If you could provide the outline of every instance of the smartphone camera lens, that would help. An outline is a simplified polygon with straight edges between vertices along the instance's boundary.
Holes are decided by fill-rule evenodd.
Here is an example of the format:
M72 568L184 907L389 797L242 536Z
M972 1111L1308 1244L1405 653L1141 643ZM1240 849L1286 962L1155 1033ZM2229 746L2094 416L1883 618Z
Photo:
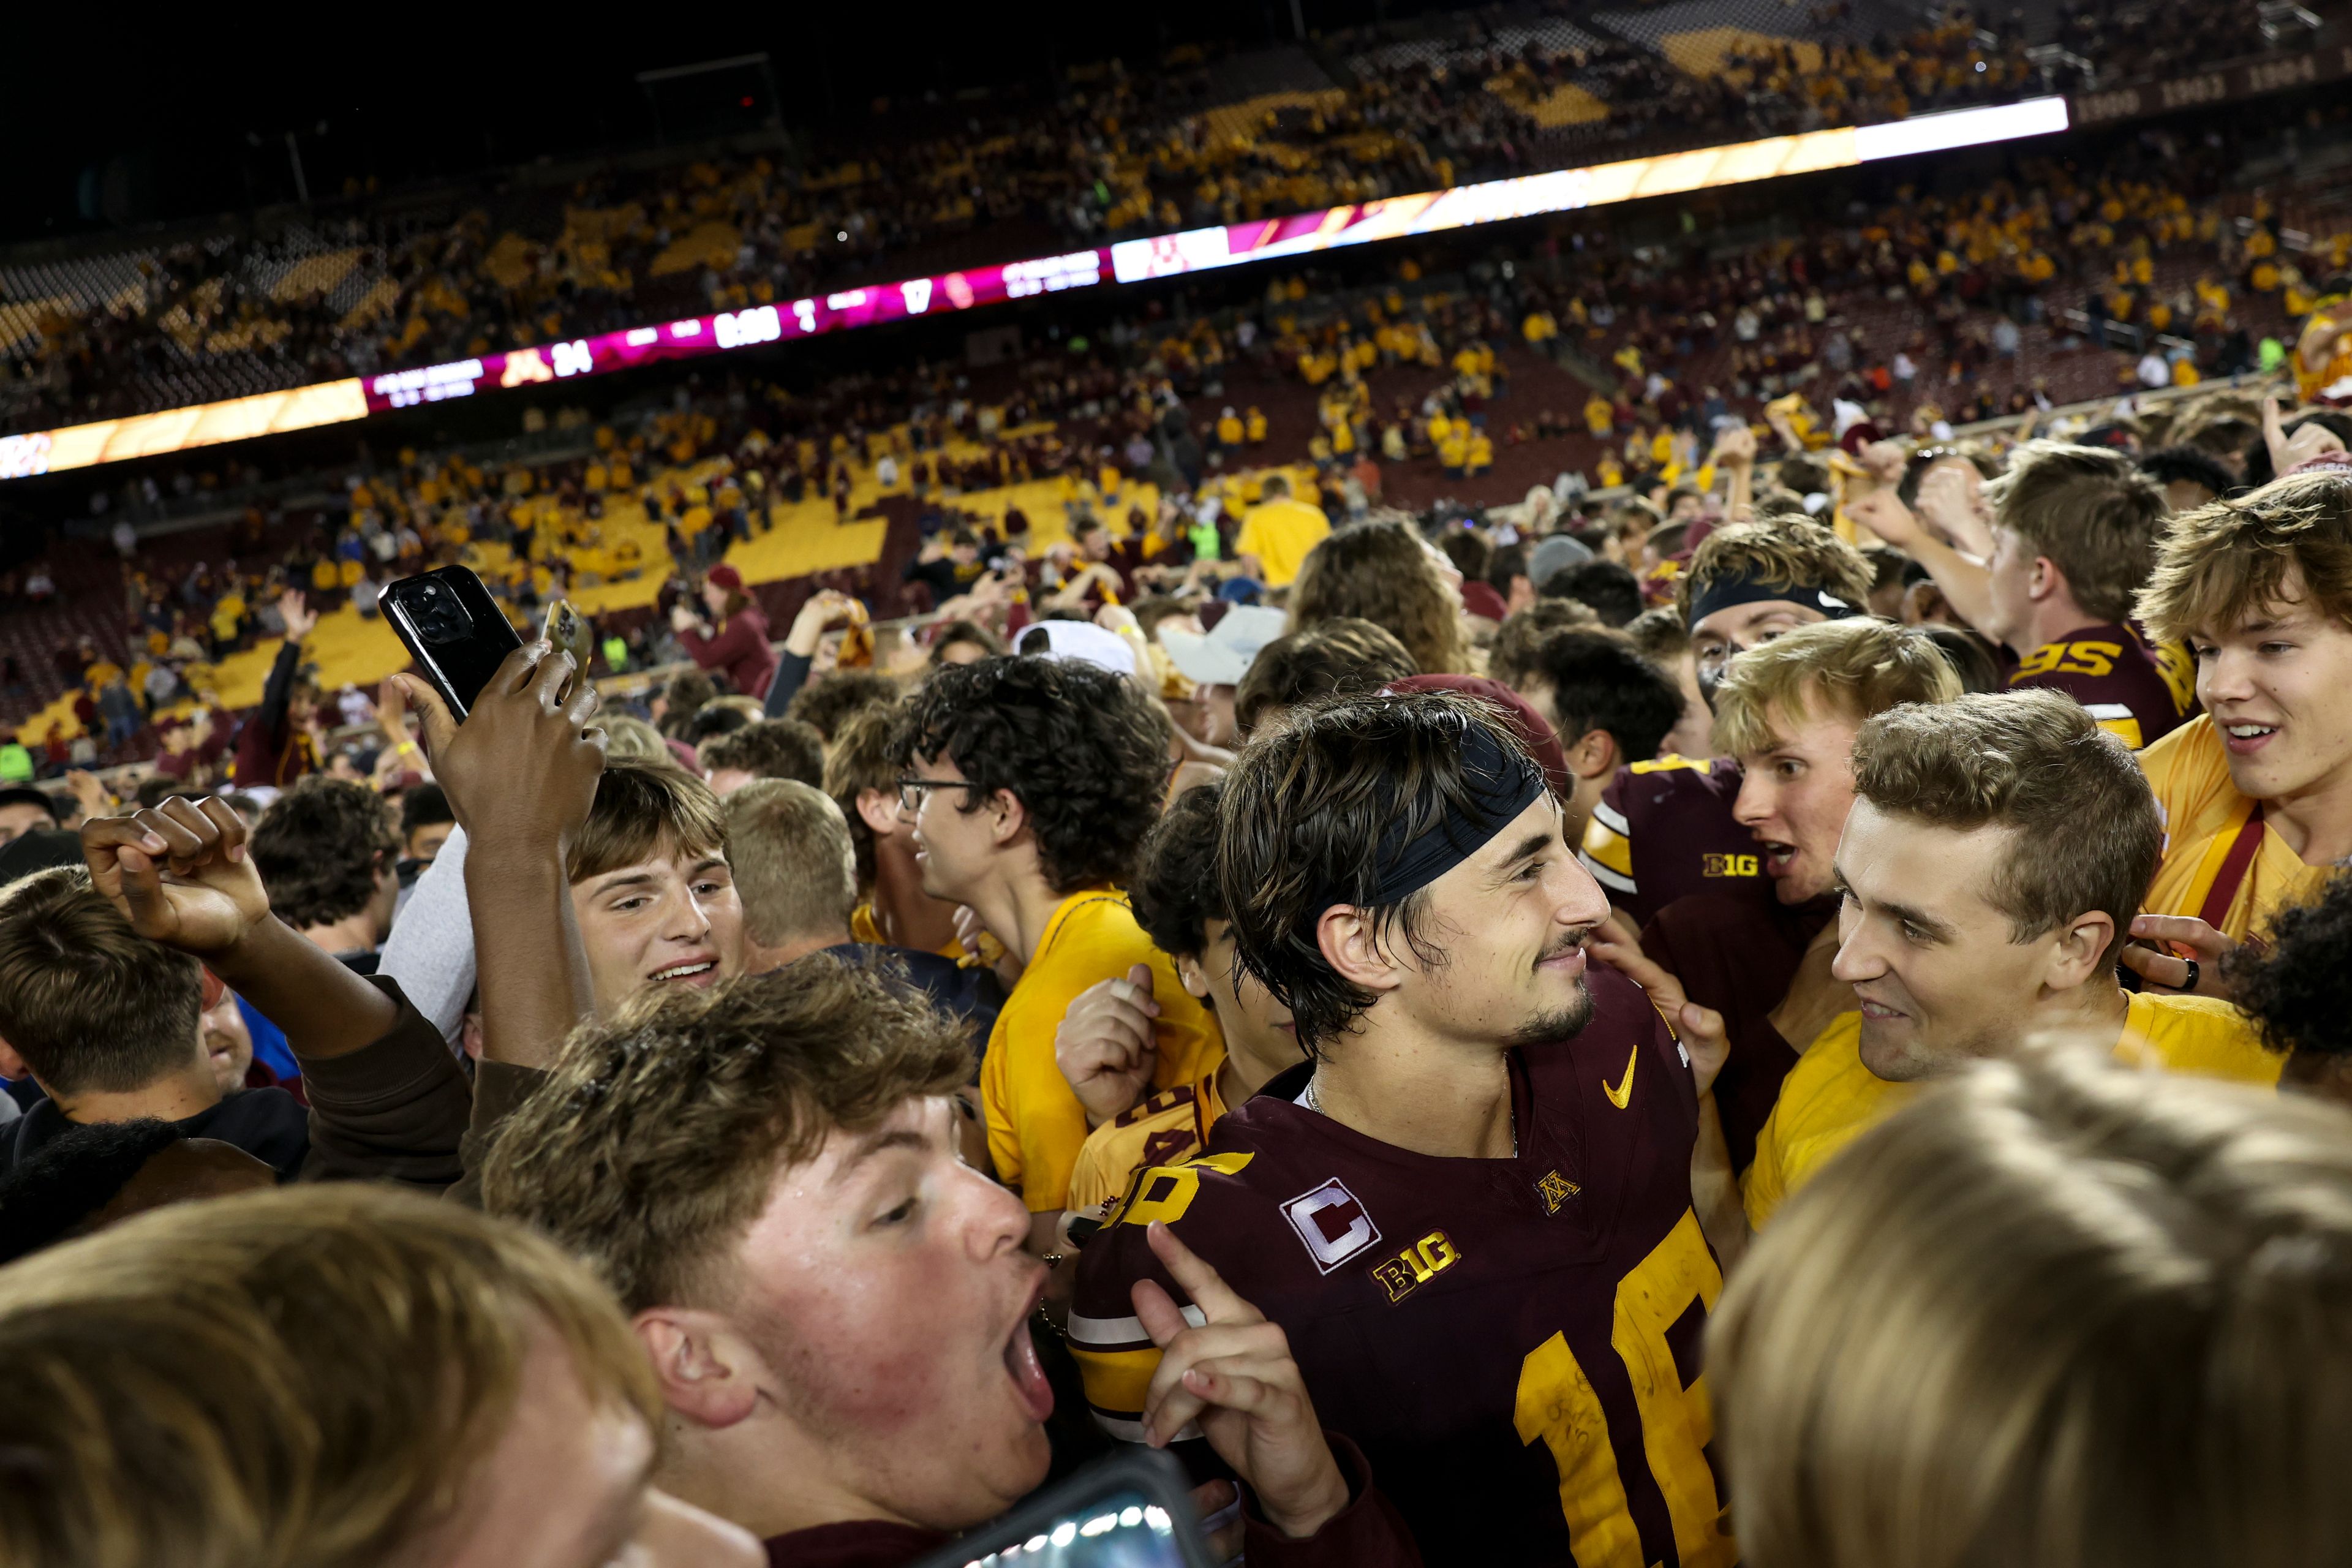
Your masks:
M415 612L418 633L428 642L439 644L465 641L474 632L471 617L455 595L436 583L428 581L419 585Z

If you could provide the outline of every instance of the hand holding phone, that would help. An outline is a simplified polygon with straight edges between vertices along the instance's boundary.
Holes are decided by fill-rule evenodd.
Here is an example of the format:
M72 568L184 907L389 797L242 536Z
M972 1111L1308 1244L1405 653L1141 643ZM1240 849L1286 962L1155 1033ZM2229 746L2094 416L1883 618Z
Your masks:
M454 565L397 580L385 587L379 601L383 614L456 723L467 718L477 698L511 654L521 647L521 640L478 577L467 568Z
M589 725L600 704L594 686L580 675L570 656L539 640L511 652L478 692L471 713L462 724L436 689L413 675L394 676L407 702L420 712L430 759L455 816L480 853L532 852L563 853L586 820L604 766L605 732Z

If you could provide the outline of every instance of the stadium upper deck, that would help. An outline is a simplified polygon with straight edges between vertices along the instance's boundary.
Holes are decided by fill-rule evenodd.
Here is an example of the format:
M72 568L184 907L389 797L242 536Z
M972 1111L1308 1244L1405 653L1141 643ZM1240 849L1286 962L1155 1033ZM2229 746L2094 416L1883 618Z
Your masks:
M2002 22L1945 7L1936 23L1890 0L1792 7L1777 0L1673 0L1658 5L1479 11L1241 55L1180 51L1148 73L1110 66L1073 72L1060 99L1017 119L850 146L816 140L796 164L773 153L709 158L634 174L608 168L477 200L293 215L159 243L0 261L0 433L34 431L451 363L721 311L853 298L860 287L1209 225L1233 225L1552 169L2074 91L2113 111L2126 83L2312 39L2302 20L2267 23L2256 0L2158 0ZM353 416L347 395L243 426L236 433ZM2302 49L2302 70L2337 64Z

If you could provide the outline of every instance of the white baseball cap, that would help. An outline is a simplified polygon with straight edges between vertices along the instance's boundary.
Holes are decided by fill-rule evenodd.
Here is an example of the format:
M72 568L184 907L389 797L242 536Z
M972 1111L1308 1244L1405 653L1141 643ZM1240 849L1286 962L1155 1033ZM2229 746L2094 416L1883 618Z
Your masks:
M1238 685L1262 647L1286 634L1287 617L1286 611L1264 606L1236 605L1228 610L1212 631L1202 635L1163 625L1159 639L1180 672L1200 685Z
M1132 679L1137 675L1137 661L1133 648L1121 636L1087 622L1051 619L1034 623L1020 633L1015 647L1021 654L1097 665L1117 675Z

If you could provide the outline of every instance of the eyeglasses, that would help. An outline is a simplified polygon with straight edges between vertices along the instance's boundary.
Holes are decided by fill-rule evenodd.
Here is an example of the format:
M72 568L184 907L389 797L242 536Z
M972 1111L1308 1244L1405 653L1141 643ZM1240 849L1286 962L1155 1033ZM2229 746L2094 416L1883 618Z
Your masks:
M970 789L977 786L969 781L930 780L906 775L898 780L899 810L909 816L918 814L925 798L923 792L942 788Z

